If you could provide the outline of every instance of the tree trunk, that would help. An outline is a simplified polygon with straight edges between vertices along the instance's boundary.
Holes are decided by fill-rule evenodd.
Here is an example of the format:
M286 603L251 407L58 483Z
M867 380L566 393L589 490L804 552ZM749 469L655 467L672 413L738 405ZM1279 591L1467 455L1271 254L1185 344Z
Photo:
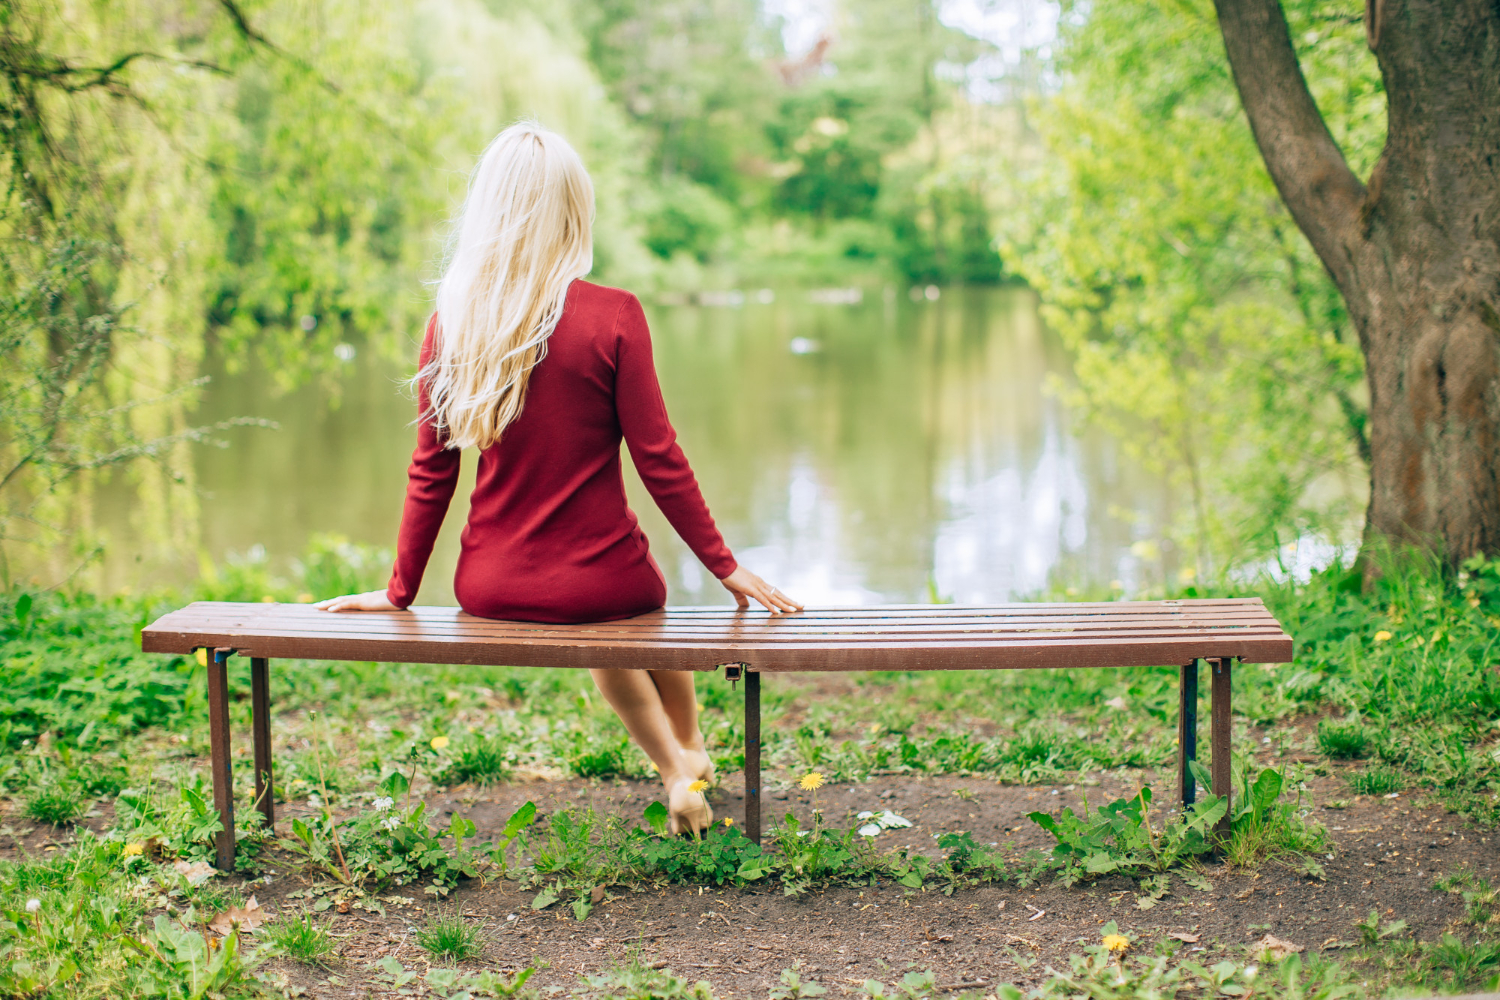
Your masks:
M1453 565L1478 552L1500 557L1500 7L1491 0L1368 0L1366 31L1383 76L1388 99L1388 139L1367 186L1351 173L1306 88L1279 0L1215 0L1233 74L1259 148L1286 205L1339 287L1361 339L1370 393L1371 490L1365 529L1367 555L1372 544L1415 545L1431 550Z

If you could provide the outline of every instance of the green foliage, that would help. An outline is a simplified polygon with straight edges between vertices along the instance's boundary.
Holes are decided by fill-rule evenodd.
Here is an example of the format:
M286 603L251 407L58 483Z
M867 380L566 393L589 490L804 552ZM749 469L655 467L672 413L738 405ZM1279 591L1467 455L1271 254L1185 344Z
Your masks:
M479 954L484 948L477 928L468 922L459 910L446 914L433 914L415 934L416 944L435 958L456 961L465 961Z
M0 861L0 995L31 996L50 990L81 996L147 996L172 998L245 997L258 992L252 971L258 959L242 950L238 934L231 934L210 951L198 925L193 904L174 916L173 911L183 895L155 896L145 890L158 884L153 871L140 857L126 857L121 844L83 832L69 849L37 860ZM160 904L169 909L146 922L146 911ZM27 912L26 903L34 898L37 912Z
M827 989L810 979L803 979L801 972L801 964L800 960L791 968L782 970L779 976L779 985L773 986L768 995L769 1000L802 1000L802 998L821 996L827 994Z
M922 971L913 970L906 973L901 979L888 987L880 981L868 980L860 986L860 991L871 1000L933 1000L942 994L937 985L936 978L930 970Z
M336 945L330 930L333 919L321 923L309 912L303 912L298 915L277 919L262 929L261 934L278 951L303 964L323 966Z
M459 743L442 769L433 775L433 782L448 786L467 783L485 786L503 781L507 776L511 755L504 739L499 736L487 736L475 735Z
M76 786L66 781L51 781L34 786L26 796L24 802L24 812L30 818L56 826L70 822L82 815L84 808L83 798Z
M1085 801L1081 816L1066 806L1057 818L1042 812L1029 813L1029 818L1051 834L1058 842L1053 852L1060 880L1067 885L1109 874L1121 874L1133 876L1167 872L1210 850L1209 833L1229 806L1221 797L1209 796L1187 808L1186 814L1159 824L1160 830L1153 830L1150 819L1151 789L1144 786L1135 797L1113 801L1091 814Z
M1320 751L1336 759L1358 759L1367 755L1373 742L1373 734L1359 721L1324 719L1319 722L1317 730L1317 740Z
M1231 772L1237 788L1231 815L1230 836L1225 848L1226 856L1234 864L1247 865L1268 859L1290 856L1303 856L1303 864L1308 873L1322 878L1322 868L1309 856L1327 845L1327 830L1320 824L1309 820L1310 807L1303 807L1302 796L1305 784L1299 772L1289 776L1274 768L1263 768L1251 779L1252 767L1246 762L1236 762Z
M559 752L571 772L580 778L601 778L617 776L630 776L639 772L640 768L634 764L635 757L628 737L613 734L579 730L572 733Z
M1377 765L1353 773L1348 776L1349 787L1354 793L1369 795L1382 795L1398 792L1406 785L1400 772L1390 767Z
M1364 997L1364 991L1351 973L1339 965L1312 958L1305 965L1300 955L1292 955L1273 967L1224 960L1210 967L1177 957L1175 943L1163 942L1154 956L1126 956L1101 944L1087 945L1081 953L1070 954L1066 971L1048 968L1049 978L1028 995L1012 984L1002 984L994 991L999 1000L1020 1000L1027 995L1042 1000L1085 997L1089 1000L1165 1000L1187 991L1208 996L1248 997L1261 994L1295 1000L1340 1000L1347 997ZM1112 920L1101 931L1102 938L1126 941Z
M589 999L615 998L619 1000L713 1000L712 989L706 981L691 984L676 976L668 969L654 969L645 964L637 957L632 957L628 962L613 964L599 974L584 976L580 995Z
M456 1000L476 996L533 1000L539 995L536 990L526 984L537 969L529 966L509 976L487 970L476 973L464 973L457 970L436 967L430 968L422 978L424 984L440 996ZM418 978L417 973L406 969L399 960L388 956L376 963L381 971L374 978L405 996L410 992L409 985Z
M1211 3L1199 0L1171 6L1112 0L1066 4L1054 50L1059 92L1035 103L1033 118L1046 152L1031 163L1003 230L1002 253L1042 298L1044 316L1076 356L1077 385L1064 391L1095 423L1118 433L1128 453L1184 499L1175 524L1136 550L1151 577L1170 586L1193 572L1199 580L1217 578L1232 566L1280 561L1282 546L1308 533L1343 542L1363 502L1338 479L1361 480L1367 446L1360 348L1344 304L1272 186L1239 105ZM1384 103L1379 73L1360 26L1319 0L1286 0L1285 7L1305 72L1322 112L1357 172L1371 169L1384 139Z

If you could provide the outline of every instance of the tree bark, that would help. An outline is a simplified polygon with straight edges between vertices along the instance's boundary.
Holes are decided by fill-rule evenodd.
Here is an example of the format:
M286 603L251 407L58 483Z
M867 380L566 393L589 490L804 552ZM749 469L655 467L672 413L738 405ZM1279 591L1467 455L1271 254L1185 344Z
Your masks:
M1388 100L1387 142L1367 185L1354 176L1329 133L1303 78L1279 0L1215 0L1231 68L1260 151L1288 209L1341 290L1362 345L1369 388L1370 496L1365 528L1366 553L1375 545L1413 545L1432 550L1453 566L1476 552L1500 557L1500 7L1491 0L1368 0L1366 33L1382 72Z

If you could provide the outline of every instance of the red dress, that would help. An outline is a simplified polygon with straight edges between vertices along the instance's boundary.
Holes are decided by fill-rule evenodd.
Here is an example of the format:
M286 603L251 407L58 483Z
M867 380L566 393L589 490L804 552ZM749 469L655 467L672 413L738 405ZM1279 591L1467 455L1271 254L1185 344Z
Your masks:
M655 372L649 330L639 300L630 293L578 280L569 287L563 315L548 341L544 358L532 369L523 410L495 444L481 452L453 589L461 607L482 617L555 623L603 621L633 616L664 605L667 583L626 500L619 447L623 437L643 482L666 517L706 567L720 580L733 572L737 564L715 526L668 417ZM390 602L403 609L413 601L459 476L460 451L447 448L428 416L429 398L424 387L419 392L418 442L412 459L394 570L386 592ZM430 320L420 355L424 365L432 354L437 316Z

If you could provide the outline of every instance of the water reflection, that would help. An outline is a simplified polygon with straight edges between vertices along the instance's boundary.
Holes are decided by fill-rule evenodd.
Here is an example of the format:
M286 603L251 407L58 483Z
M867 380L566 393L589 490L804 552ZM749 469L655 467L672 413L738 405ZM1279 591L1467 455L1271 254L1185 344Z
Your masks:
M1041 325L1029 293L992 291L946 292L936 301L876 293L854 305L813 303L806 293L781 292L770 304L748 295L738 307L648 306L663 389L680 436L725 535L741 560L809 603L923 602L932 592L964 602L997 601L1033 593L1053 582L1137 582L1143 571L1129 545L1161 522L1165 499L1156 485L1120 462L1109 439L1074 435L1066 408L1046 387L1070 376L1066 356ZM348 366L341 399L311 387L278 396L264 373L217 374L198 419L205 422L241 414L266 415L280 421L280 431L233 431L230 449L201 448L194 459L201 499L196 525L180 525L181 544L216 556L262 544L275 562L293 559L313 531L336 531L358 541L389 544L395 535L411 438L412 404L397 385L404 369L358 356ZM721 603L728 599L666 525L631 472L626 485L668 579L672 603ZM419 599L425 603L451 603L451 576L474 462L472 455ZM145 571L123 533L111 545L110 574L116 586Z

